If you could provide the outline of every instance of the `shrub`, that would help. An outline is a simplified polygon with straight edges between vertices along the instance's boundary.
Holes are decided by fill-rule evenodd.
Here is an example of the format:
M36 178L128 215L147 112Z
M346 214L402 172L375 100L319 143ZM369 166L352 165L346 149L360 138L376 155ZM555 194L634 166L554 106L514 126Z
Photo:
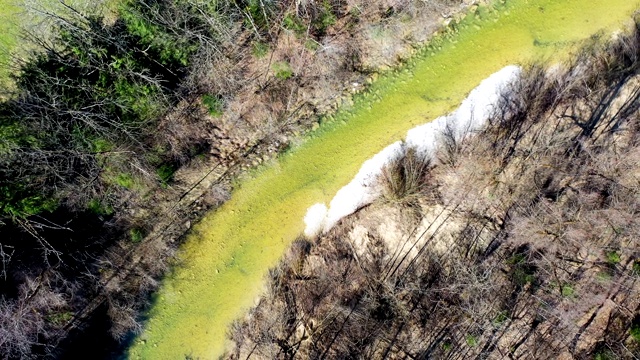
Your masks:
M113 214L113 208L107 205L105 205L98 199L93 199L88 202L87 208L94 213L98 215L109 215Z
M419 198L423 196L428 184L426 180L431 166L430 161L428 158L420 154L413 148L407 148L404 155L388 164L383 170L381 176L380 181L382 185L383 197L386 201L408 205L416 205Z

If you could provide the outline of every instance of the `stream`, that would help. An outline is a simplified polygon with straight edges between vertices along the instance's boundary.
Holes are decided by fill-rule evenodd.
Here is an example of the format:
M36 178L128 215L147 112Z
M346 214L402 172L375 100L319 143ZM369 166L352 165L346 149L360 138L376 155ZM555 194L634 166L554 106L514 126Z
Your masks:
M456 108L469 92L488 76L509 64L525 65L534 61L558 62L568 59L579 44L598 32L606 37L623 27L640 3L635 0L512 0L505 5L482 6L471 12L459 23L438 35L402 67L383 75L365 92L354 97L354 104L323 120L319 129L309 135L299 144L242 179L227 203L208 214L193 228L180 252L179 262L163 281L149 312L144 332L136 338L128 352L130 358L154 359L217 358L225 349L227 327L251 306L263 290L263 281L270 267L274 266L292 241L302 234L305 227L303 220L308 207L317 203L329 203L339 189L349 183L364 161L394 142L404 138L408 130L432 120Z

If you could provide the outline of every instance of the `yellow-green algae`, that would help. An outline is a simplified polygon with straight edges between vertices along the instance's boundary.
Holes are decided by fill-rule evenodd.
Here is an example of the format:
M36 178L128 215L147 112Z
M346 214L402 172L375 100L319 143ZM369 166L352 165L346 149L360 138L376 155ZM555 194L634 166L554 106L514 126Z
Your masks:
M7 65L10 60L9 54L13 51L17 44L17 22L19 15L19 9L13 0L0 0L0 86L4 87L8 86L6 82L9 75L9 69Z
M481 8L450 29L452 35L438 37L405 67L378 80L366 94L357 97L351 109L344 109L304 142L240 183L229 202L216 211L209 214L196 226L181 251L181 264L165 279L153 305L144 333L135 340L128 354L132 358L157 359L179 359L188 355L194 358L210 359L218 357L224 350L225 334L230 323L252 304L261 291L264 277L269 267L273 266L290 243L304 228L302 220L308 207L317 202L329 202L338 189L349 182L364 161L389 144L404 137L407 130L455 108L468 92L487 76L508 64L529 62L542 58L557 59L568 54L575 44L597 33L609 34L630 19L639 2L635 0L514 0L505 5Z

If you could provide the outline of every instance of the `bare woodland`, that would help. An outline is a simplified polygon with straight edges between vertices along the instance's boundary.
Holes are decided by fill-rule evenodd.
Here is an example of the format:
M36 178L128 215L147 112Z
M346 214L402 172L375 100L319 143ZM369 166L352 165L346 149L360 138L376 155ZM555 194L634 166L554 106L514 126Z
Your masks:
M631 33L610 41L592 40L574 61L549 69L539 65L529 66L520 80L504 94L487 128L459 143L446 134L437 161L429 162L412 152L388 167L378 181L385 191L380 201L364 208L316 239L298 239L280 264L269 273L267 292L245 318L236 322L228 337L236 344L228 359L545 359L638 359L640 355L640 148L640 29L638 24Z
M150 295L169 266L184 233L204 212L228 200L233 178L287 148L295 138L314 128L319 118L343 104L381 69L389 68L410 55L413 46L419 46L439 27L443 17L460 10L462 1L386 1L334 0L330 1L217 1L214 9L199 1L138 1L121 14L101 18L64 3L54 12L38 2L26 1L27 9L42 21L38 27L25 29L22 37L31 53L14 57L11 67L28 80L2 92L5 107L0 110L0 184L19 194L0 201L0 358L67 358L78 356L76 344L91 345L97 357L116 357L131 336L141 329L143 312ZM102 85L120 81L134 86L114 87L125 96L111 96L112 87ZM62 51L56 31L64 36L67 52ZM26 134L38 134L41 138L35 146ZM98 92L85 79L94 79L101 88ZM18 118L18 128L5 120ZM33 196L26 201L19 197L28 192ZM106 74L114 78L105 81L97 75ZM146 37L146 31L157 32L153 38Z

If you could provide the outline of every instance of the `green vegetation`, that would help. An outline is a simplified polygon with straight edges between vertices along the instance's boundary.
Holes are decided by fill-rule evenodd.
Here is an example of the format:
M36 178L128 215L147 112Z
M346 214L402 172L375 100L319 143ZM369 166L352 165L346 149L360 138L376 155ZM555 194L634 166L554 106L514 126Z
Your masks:
M270 49L268 44L259 41L255 41L252 45L252 52L254 56L258 58L262 58L266 56L268 53Z
M145 332L139 336L129 353L130 358L178 358L189 352L196 357L215 357L222 353L227 326L245 309L249 307L260 292L264 274L273 266L290 243L303 229L302 219L308 207L317 202L328 203L337 190L349 181L364 161L392 142L402 138L407 130L454 108L478 82L507 64L528 62L535 58L568 56L572 47L599 31L612 32L636 9L636 4L625 0L594 1L587 7L579 0L559 1L512 1L506 9L480 8L457 25L457 33L438 37L403 69L387 75L373 85L369 93L357 98L352 111L343 111L314 133L314 137L281 156L277 164L264 168L253 177L242 182L230 201L201 221L195 228L181 252L181 265L165 279L151 310ZM553 45L545 47L533 46L536 39ZM543 5L547 11L538 10Z
M632 273L637 276L640 276L640 260L635 260L632 265Z
M493 321L493 325L497 327L499 327L506 323L510 318L509 313L508 311L500 311Z
M610 264L608 265L614 266L619 263L620 263L621 259L620 258L620 254L616 251L609 251L606 253L607 261Z
M172 180L176 170L177 170L174 164L162 164L161 166L157 168L156 173L162 183L166 184L170 182Z
M594 360L614 360L619 358L611 351L607 349L605 349L598 352L594 355Z
M283 20L283 27L294 32L297 36L301 36L305 34L307 28L304 23L293 14L287 14Z
M63 311L65 312L59 312L48 315L48 321L49 321L55 325L62 326L66 324L67 322L73 318L73 313L68 311Z
M563 284L561 287L561 293L563 297L568 298L574 298L575 296L575 292L574 287L570 284Z
M69 20L58 28L58 35L40 46L55 48L57 51L39 52L24 65L21 72L15 76L16 95L0 105L0 130L3 134L3 163L0 184L4 195L0 204L0 216L25 217L47 209L60 197L57 190L77 181L77 176L96 176L108 158L106 152L118 146L130 147L136 143L139 154L144 154L150 142L147 129L151 128L160 113L175 101L173 94L184 72L189 54L193 52L194 43L176 36L161 28L150 26L139 20L144 14L130 15L141 9L132 8L122 20L104 27L102 18L93 16ZM117 169L113 183L131 190L134 184L132 176ZM84 172L79 174L72 162L84 163ZM60 151L73 159L71 163L58 159ZM60 77L68 80L60 83Z
M134 228L129 231L130 238L133 243L139 243L144 237L145 233L143 229L138 228Z
M319 15L318 18L314 24L316 28L320 33L324 33L328 28L336 23L337 19L335 15L332 10L330 2L328 0L324 0L321 8L322 10Z
M0 0L0 65L0 86L6 91L9 86L10 88L10 81L11 70L6 66L11 62L10 53L14 52L18 46L17 45L17 38L19 30L18 26L17 15L21 10L16 6L16 2L11 0Z
M224 39L219 30L235 19L229 13L219 17L214 26L209 21L213 10L225 11L223 4L214 8L204 3L164 1L114 1L107 12L84 12L100 5L93 3L74 8L80 1L34 1L36 15L25 13L26 20L15 17L16 8L2 1L2 24L0 81L4 91L0 97L0 286L0 324L16 323L8 333L3 328L0 352L2 358L31 358L52 351L48 346L59 342L72 331L68 316L47 316L64 311L76 315L97 297L115 296L118 300L108 299L108 316L113 320L111 332L114 338L121 338L136 325L135 309L142 304L154 281L150 281L121 297L122 288L102 289L98 278L108 272L99 262L122 269L130 264L116 264L107 260L117 240L132 240L118 250L131 254L147 233L149 214L139 211L141 203L168 187L179 164L187 162L206 146L202 145L203 132L197 132L191 122L177 131L160 126L166 115L180 104L193 108L199 106L198 94L215 92L203 86L201 92L192 91L196 86L188 75L194 71L194 60L205 44L214 48ZM16 47L15 34L21 20L24 28L17 61L8 68L6 51ZM210 111L221 112L222 105L210 103ZM36 28L28 21L32 15L42 24ZM77 276L85 272L91 276Z
M223 104L222 100L215 96L208 94L202 95L202 101L208 110L209 114L214 117L218 117L222 115L223 111Z
M629 331L631 336L636 342L640 343L640 323L639 325L635 325L631 327Z
M77 358L52 345L78 341L64 336L93 337L78 330L94 318L109 317L109 335L120 342L138 327L138 313L169 262L180 235L198 212L228 200L226 182L213 189L182 193L212 160L244 166L245 151L266 151L283 151L273 167L260 168L237 182L235 198L196 228L150 311L149 331L130 353L150 358L208 357L220 351L226 326L258 294L263 274L301 230L301 219L307 207L316 201L328 201L366 159L413 126L452 109L477 82L505 64L564 52L599 29L612 30L632 5L615 2L616 16L603 19L592 9L604 9L602 1L583 9L573 0L556 6L551 0L535 0L552 14L545 14L524 1L479 8L460 22L456 20L405 66L382 77L365 96L359 96L336 116L326 117L312 137L295 145L274 140L307 127L303 122L290 121L319 111L338 88L342 74L364 76L360 59L366 40L341 35L354 28L364 29L370 20L386 36L394 33L378 25L409 19L408 13L394 20L393 7L371 11L349 10L360 18L350 19L341 1L287 2L252 0L207 1L129 0L110 6L110 13L85 13L56 1L64 11L43 16L52 29L47 36L30 35L31 43L21 45L24 56L0 104L0 298L0 324L9 324L0 341L0 357L29 358L60 353L60 357ZM390 174L391 191L399 202L415 204L417 180L427 174L402 164ZM347 49L322 62L327 52L318 52L304 69L296 57L324 42L325 32ZM370 313L384 320L399 309L384 294L374 296ZM297 92L310 81L328 97L299 108ZM516 287L528 283L529 259L508 265L506 271L516 272ZM250 58L239 67L237 61L251 55L262 58L271 51L276 63L257 79L254 71L267 61ZM230 131L229 116L241 119L238 132ZM191 168L178 179L173 179L178 168L188 163ZM250 98L245 109L236 115L237 103ZM165 227L158 236L148 240L149 230ZM347 31L332 31L339 18ZM10 48L10 21L4 39ZM434 2L419 2L424 11ZM478 333L470 327L461 334ZM268 133L269 139L254 139Z
M130 174L124 173L118 173L114 180L115 184L122 187L126 189L133 189L135 182L133 178Z
M468 346L473 347L477 346L478 342L478 340L476 336L471 335L467 335L465 338L465 340Z
M272 65L273 70L275 74L275 77L282 80L286 80L292 77L293 75L293 71L289 63L287 62L281 61L283 62L277 62Z
M98 215L112 215L114 211L112 207L107 205L103 204L101 200L95 199L91 199L93 200L90 200L87 206L89 210Z
M521 252L517 252L517 253L507 260L507 264L511 265L512 271L512 280L517 286L522 287L526 286L528 284L534 284L536 280L535 275L535 267L530 264L527 260L526 255Z

